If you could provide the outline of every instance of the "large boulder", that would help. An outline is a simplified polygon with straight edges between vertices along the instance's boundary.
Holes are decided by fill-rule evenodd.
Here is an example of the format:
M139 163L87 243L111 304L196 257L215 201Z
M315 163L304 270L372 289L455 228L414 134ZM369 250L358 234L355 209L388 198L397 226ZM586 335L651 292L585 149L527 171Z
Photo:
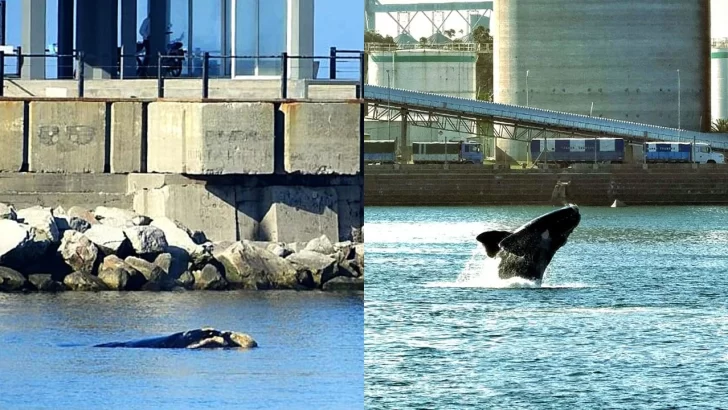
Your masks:
M97 248L92 241L82 234L73 230L68 230L64 232L61 244L58 250L65 263L75 271L87 273L93 273L99 253Z
M101 291L108 290L108 288L104 282L97 277L87 273L79 272L74 272L65 277L63 282L66 287L72 290L79 291Z
M50 208L38 206L23 209L17 212L17 219L32 228L33 241L38 243L43 242L49 244L60 242L60 234Z
M3 262L3 257L16 250L22 248L30 239L28 227L20 224L12 220L6 219L0 219L0 262Z
M323 284L322 290L327 291L364 291L364 278L355 278L339 276L330 280Z
M73 206L66 212L66 216L67 216L71 219L76 218L84 221L90 226L98 224L98 222L95 217L93 213L86 209L77 206Z
M28 283L25 277L21 273L14 270L10 268L0 266L0 291L11 292L20 291L27 287Z
M168 246L179 248L185 250L188 254L192 254L200 250L201 246L194 242L188 229L179 223L166 217L158 217L151 222L150 226L155 227L163 231L167 242Z
M121 228L112 227L99 224L95 224L83 234L95 244L104 255L109 255L113 254L120 255L130 246L127 238Z
M133 227L124 228L124 233L129 240L134 251L137 255L154 254L166 252L168 245L164 232L159 228L152 226L131 226Z
M178 248L170 248L168 253L159 254L155 259L153 263L164 271L170 278L175 280L179 279L182 274L187 271L190 260L189 256L185 251Z
M58 281L54 280L51 274L32 274L28 276L28 280L33 286L37 290L43 292L58 292L63 291L66 289L64 285Z
M0 203L0 220L5 219L15 221L17 218L17 214L15 209L12 205L8 205L3 203Z
M103 261L99 269L98 277L112 290L127 290L131 291L141 289L147 280L142 273L115 255L108 255Z
M224 265L225 277L232 287L247 289L296 289L300 287L296 276L297 271L291 262L276 255L268 250L251 244L247 241L243 241L234 244L215 257Z
M299 271L307 269L311 272L316 287L320 287L322 283L326 282L338 274L338 266L335 258L317 252L306 250L302 250L299 252L289 255L286 259L294 265Z
M174 280L173 280L166 274L162 268L152 263L140 258L132 256L128 256L125 260L126 263L130 265L135 269L142 273L145 278L147 283L144 285L143 289L151 290L162 289L168 290L173 288L176 285Z
M201 290L224 290L228 285L227 281L215 266L211 264L206 264L202 270L196 271L193 272L194 281L193 284L194 289Z
M326 255L329 255L335 253L335 250L333 245L326 235L323 235L310 241L309 241L305 248L305 250L316 252Z

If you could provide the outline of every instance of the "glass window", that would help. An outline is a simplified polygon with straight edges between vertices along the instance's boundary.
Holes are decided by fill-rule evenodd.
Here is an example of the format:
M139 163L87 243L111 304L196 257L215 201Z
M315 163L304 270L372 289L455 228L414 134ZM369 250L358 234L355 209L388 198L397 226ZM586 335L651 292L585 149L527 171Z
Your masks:
M239 56L258 56L257 44L258 16L258 0L236 0L234 29L235 43L234 55ZM235 76L249 76L255 74L255 59L249 58L236 58L235 65Z
M265 0L260 2L259 9L259 55L266 56L278 56L287 49L286 33L287 13L287 0ZM281 61L278 57L274 59L259 59L258 75L267 76L275 76L281 74Z
M168 41L178 40L182 42L185 49L188 49L189 19L189 0L170 0L170 21L172 33L168 35ZM183 65L182 74L184 76L188 75L188 65L186 61Z

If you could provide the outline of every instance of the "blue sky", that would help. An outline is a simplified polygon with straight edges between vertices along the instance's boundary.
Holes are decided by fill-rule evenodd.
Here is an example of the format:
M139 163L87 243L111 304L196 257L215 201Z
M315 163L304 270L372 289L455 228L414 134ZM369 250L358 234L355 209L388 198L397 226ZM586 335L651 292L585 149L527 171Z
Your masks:
M363 49L364 13L364 0L315 0L315 54L320 55L328 55L330 46L335 46L342 49L354 49L359 50ZM21 45L21 32L22 4L22 0L7 0L7 30L6 44ZM56 41L57 21L57 0L47 0L47 6L46 44L51 44ZM219 29L215 20L202 18L195 22L195 33L215 33ZM138 0L140 10L146 8L146 0ZM204 4L213 0L194 0L200 4ZM139 21L143 20L143 14L139 12ZM211 41L214 41L214 34L210 34ZM194 34L197 43L199 34ZM176 32L172 37L177 36ZM177 1L173 0L173 4Z

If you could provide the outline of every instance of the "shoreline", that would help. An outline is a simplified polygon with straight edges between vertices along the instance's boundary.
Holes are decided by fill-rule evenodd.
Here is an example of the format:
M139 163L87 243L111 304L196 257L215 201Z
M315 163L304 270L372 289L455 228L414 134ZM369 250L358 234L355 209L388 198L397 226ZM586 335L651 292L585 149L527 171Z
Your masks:
M60 207L54 209L38 206L17 210L13 206L0 203L0 229L5 235L0 239L0 292L121 291L263 290L332 291L358 291L364 289L364 250L362 232L353 232L354 241L332 243L324 234L307 242L287 243L243 240L234 242L212 242L200 231L191 231L178 222L165 217L153 218L125 209L98 206L94 211L74 206L67 211Z

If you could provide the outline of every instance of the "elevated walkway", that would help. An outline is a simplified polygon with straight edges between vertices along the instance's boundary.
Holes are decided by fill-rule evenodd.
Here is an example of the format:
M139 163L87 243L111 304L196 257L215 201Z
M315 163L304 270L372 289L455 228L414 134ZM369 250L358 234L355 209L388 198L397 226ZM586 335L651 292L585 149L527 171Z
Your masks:
M368 104L376 106L385 106L391 109L406 110L408 114L415 112L426 115L446 115L459 121L466 120L474 121L481 120L491 121L495 124L515 126L534 130L553 131L593 137L620 137L630 141L639 142L649 140L684 142L692 141L710 143L715 149L728 150L728 134L706 133L611 119L512 105L489 102L415 91L371 85L366 85L364 89L364 97ZM518 133L514 133L509 136L515 140Z

